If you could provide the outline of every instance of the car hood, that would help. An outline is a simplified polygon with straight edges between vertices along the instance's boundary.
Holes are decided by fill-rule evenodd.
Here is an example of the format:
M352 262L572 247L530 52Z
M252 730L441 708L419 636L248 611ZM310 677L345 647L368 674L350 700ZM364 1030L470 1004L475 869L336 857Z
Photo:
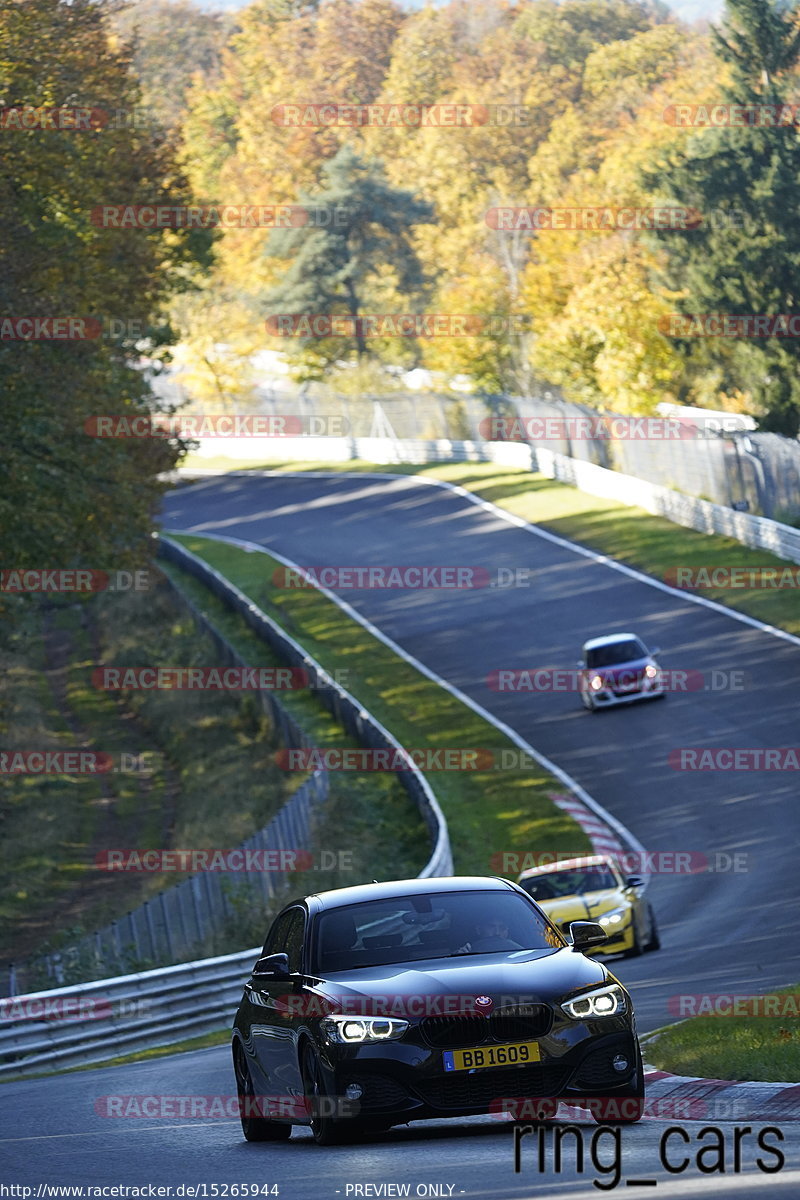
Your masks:
M640 679L647 665L656 665L651 656L642 658L623 663L616 664L612 666L593 668L588 669L590 675L599 675L608 683L627 682Z
M628 907L630 902L620 889L609 889L581 895L574 895L552 900L536 901L553 922L560 925L579 920L595 920L600 916L616 908Z
M486 996L497 1000L500 995L509 1004L517 997L531 1001L554 1002L577 990L602 985L609 977L609 972L598 962L567 949L559 950L531 950L485 954L444 960L426 960L410 964L389 964L329 975L326 979L315 981L314 991L331 1000L339 999L346 1002L355 998L387 997L410 1001L419 998L471 997Z

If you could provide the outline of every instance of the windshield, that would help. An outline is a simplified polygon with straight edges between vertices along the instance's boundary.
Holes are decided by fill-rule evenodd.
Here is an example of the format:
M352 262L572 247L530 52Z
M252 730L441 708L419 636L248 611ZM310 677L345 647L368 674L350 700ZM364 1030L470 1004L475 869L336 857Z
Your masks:
M538 901L614 888L620 885L608 868L599 867L573 869L551 872L520 881L520 886Z
M586 664L588 668L593 669L612 666L629 662L647 657L647 651L641 642L637 638L622 642L612 643L587 651L586 658Z
M511 892L474 891L419 894L340 907L322 913L316 918L312 956L319 974L385 964L414 962L427 959L528 949L561 948L565 943L542 916L522 897Z

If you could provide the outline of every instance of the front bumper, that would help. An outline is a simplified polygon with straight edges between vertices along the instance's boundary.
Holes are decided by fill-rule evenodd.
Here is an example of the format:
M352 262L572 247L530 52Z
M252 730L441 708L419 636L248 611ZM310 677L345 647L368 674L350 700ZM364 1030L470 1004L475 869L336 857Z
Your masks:
M555 1027L546 1037L538 1039L542 1060L537 1064L448 1072L444 1071L442 1050L432 1050L412 1027L402 1040L378 1046L349 1047L327 1046L320 1048L328 1095L342 1097L352 1096L354 1088L362 1089L354 1119L368 1123L371 1117L389 1123L446 1116L496 1114L512 1110L514 1103L547 1098L577 1099L583 1097L623 1095L631 1091L639 1058L635 1034L626 1015L587 1023L573 1022ZM616 1070L612 1061L622 1055L629 1065L625 1071Z
M661 697L666 693L662 680L658 678L653 680L645 680L634 690L615 691L611 688L602 688L595 692L588 688L587 692L596 708L616 706L632 703L636 701Z

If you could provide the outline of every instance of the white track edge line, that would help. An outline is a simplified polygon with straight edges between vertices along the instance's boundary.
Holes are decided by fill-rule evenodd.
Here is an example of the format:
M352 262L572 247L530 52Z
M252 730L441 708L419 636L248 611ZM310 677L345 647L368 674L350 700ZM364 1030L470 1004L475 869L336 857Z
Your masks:
M271 477L312 478L328 478L346 480L377 478L421 483L451 491L506 522L574 553L589 559L678 599L697 604L775 637L800 647L800 637L712 600L671 586L615 559L551 533L505 510L462 487L447 481L420 476L382 472L364 472L288 471L252 469L245 469L234 472L220 472L203 477L208 478L233 474ZM726 536L712 532L706 536Z
M563 769L535 749L509 726L495 717L475 701L410 654L328 588L312 581L315 588L406 662L461 702L507 737L520 749L558 779L613 829L634 852L646 855L645 849L635 836L614 815L609 812ZM274 558L293 570L302 571L300 565L276 551L251 541L228 536L171 529L169 533L203 537L237 546L249 551L262 553ZM649 876L645 876L644 891L649 883Z

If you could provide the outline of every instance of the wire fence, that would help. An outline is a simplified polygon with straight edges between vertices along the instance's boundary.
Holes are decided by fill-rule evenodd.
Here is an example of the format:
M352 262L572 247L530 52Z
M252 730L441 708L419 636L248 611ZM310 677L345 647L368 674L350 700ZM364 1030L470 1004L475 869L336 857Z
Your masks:
M268 824L236 848L242 851L269 851L280 868L238 872L206 870L164 890L120 918L58 950L3 969L0 978L6 997L39 988L101 979L106 976L184 962L203 954L218 953L267 928L267 914L279 908L296 853L311 846L315 823L329 794L328 773L319 769L305 781ZM158 544L159 555L201 581L207 588L242 618L287 663L302 668L319 700L362 746L400 749L399 743L297 643L230 582L179 544L163 537ZM430 835L432 852L421 876L450 875L453 867L446 822L428 782L417 768L397 772L399 781L422 814ZM259 689L257 695L282 746L313 748L313 740L270 690ZM169 577L165 576L181 604L188 609L198 628L212 640L221 666L245 668L249 665L210 620Z
M574 460L585 461L711 502L790 523L800 517L800 440L754 431L748 419L724 412L693 417L691 431L686 423L693 410L685 409L674 427L681 437L628 436L618 430L632 419L562 400L550 392L527 397L459 395L454 393L399 391L383 395L356 397L339 394L315 384L307 392L290 394L260 390L259 401L263 413L299 417L309 439L318 436L392 439L408 442L518 440ZM253 456L253 441L243 437L241 447L215 442L206 452ZM513 431L514 418L519 418L519 429L507 436L496 432L505 417ZM530 436L533 428L546 429L548 436Z
M0 984L5 983L5 995L12 996L42 985L53 986L187 961L201 953L212 953L228 939L237 940L250 924L263 929L267 913L276 906L287 885L287 869L297 851L310 846L315 819L329 793L327 772L317 771L302 784L269 823L236 848L244 851L276 852L261 861L283 863L284 869L232 873L205 871L164 890L118 919L63 948L4 969ZM310 747L314 744L302 727L269 690L259 689L256 694L270 721L277 740L283 745ZM212 639L221 666L245 668L248 664L223 635L171 579L164 576L179 602L188 609L198 629Z

